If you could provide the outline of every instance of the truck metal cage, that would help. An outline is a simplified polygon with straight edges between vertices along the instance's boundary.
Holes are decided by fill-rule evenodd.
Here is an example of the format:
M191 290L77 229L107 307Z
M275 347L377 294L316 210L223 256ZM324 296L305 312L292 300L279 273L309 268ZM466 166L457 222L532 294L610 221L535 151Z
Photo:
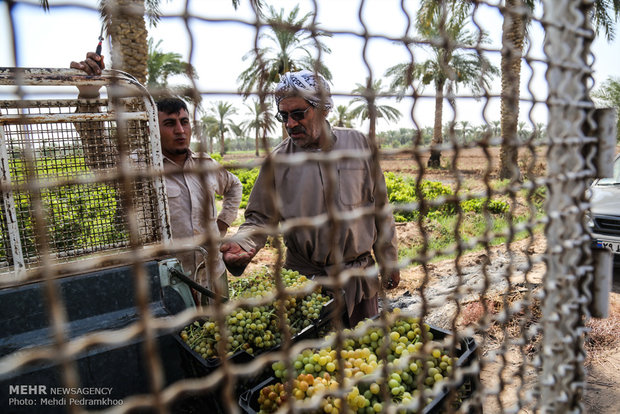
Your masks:
M40 266L44 254L54 262L63 262L103 255L111 256L131 244L130 226L135 226L137 238L133 243L148 247L170 239L162 173L162 158L154 102L142 86L129 75L118 71L109 71L98 77L84 75L74 70L56 69L26 69L0 68L0 84L43 87L66 86L106 86L107 98L96 100L70 99L25 99L0 101L0 187L2 195L0 202L0 274L9 273L18 279L24 278L27 272Z

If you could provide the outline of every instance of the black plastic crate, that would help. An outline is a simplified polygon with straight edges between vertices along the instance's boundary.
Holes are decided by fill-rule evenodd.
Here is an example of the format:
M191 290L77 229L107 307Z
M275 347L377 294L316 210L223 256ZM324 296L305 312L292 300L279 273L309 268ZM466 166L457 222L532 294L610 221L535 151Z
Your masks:
M204 358L191 348L181 337L180 331L173 335L181 350L181 367L187 377L199 378L207 376L219 368L222 363L220 357ZM221 399L222 389L219 386L215 389L200 393L190 398L191 406L199 406L210 412L219 413L226 412ZM268 368L251 376L237 379L234 392L236 399L249 388L269 377L272 369ZM304 328L292 337L292 343L302 340L318 338L316 322ZM239 351L226 358L229 363L242 365L250 362L256 357L244 351ZM332 297L323 307L319 317L319 321L328 319L333 311L334 300ZM279 344L269 349L262 349L257 355L281 349ZM201 324L205 320L198 320Z
M179 344L183 351L183 368L187 375L193 377L202 377L208 375L215 370L221 365L221 359L218 357L209 358L205 359L195 351L180 337L180 332L173 336ZM254 357L250 354L244 351L238 351L231 356L227 357L228 361L233 364L244 364L252 361Z
M180 336L181 330L174 336L182 348L186 357L186 370L192 377L199 377L207 375L219 367L221 364L220 358L216 357L205 359L188 345ZM325 323L331 318L335 308L335 301L333 297L324 304L322 308L318 319L292 336L292 342L295 343L300 340L315 339L319 337L317 327ZM243 364L251 361L254 357L250 354L244 351L239 351L227 358L234 364ZM256 355L280 349L280 344L271 348L262 350L256 353ZM205 320L199 320L200 324Z
M262 389L267 386L277 383L278 379L274 376L270 376L253 387L240 395L239 400L239 405L243 413L252 414L257 414L260 410L258 402L259 394Z
M215 357L205 359L195 351L178 335L173 335L183 351L183 369L189 377L201 377L206 376L221 366L221 358ZM292 337L292 342L295 343L300 340L313 339L317 338L316 333L316 326L312 324L303 329ZM244 351L239 351L227 357L228 361L233 364L245 364L251 362L255 356ZM277 345L271 348L263 350L255 355L279 350L282 345Z
M319 322L323 320L329 319L333 317L333 313L335 312L336 308L336 302L335 298L331 295L330 296L330 300L323 305L321 312L319 316Z
M266 386L274 384L279 381L275 376L271 376L262 380L239 396L239 405L243 413L250 414L255 414L259 412L258 398L260 391ZM457 363L457 367L465 367L470 365L477 357L477 344L473 338L472 337L462 338L460 344L461 348L457 352L458 358ZM423 408L422 414L438 414L446 410L447 398L450 391L446 386L445 389ZM470 398L476 388L478 382L478 378L472 374L464 375L463 382L457 385L458 391L463 400ZM433 335L433 340L442 339L452 334L449 331L431 326L430 331Z
M206 359L190 348L188 344L178 334L174 336L181 350L181 367L184 372L186 377L197 378L208 376L216 370L222 365L221 359L216 357ZM184 402L190 406L192 410L186 411L180 410L177 412L198 413L203 412L222 413L226 412L222 399L222 384L221 384L212 389L195 393L189 396ZM250 385L255 383L266 376L264 372L248 378L237 378L234 390L234 397L238 398ZM243 364L250 363L254 358L252 355L244 351L240 351L226 358L230 364ZM199 406L199 410L195 409Z
M458 358L456 367L468 367L477 357L477 349L478 345L472 337L461 338L460 344L461 349L457 351ZM479 375L469 374L465 374L461 383L456 385L457 391L463 400L467 399L472 396L479 382ZM424 407L423 414L437 414L446 411L447 398L450 393L449 387L444 387L443 391L432 400L429 404ZM434 340L441 340L448 336L453 335L450 331L431 326L431 331Z

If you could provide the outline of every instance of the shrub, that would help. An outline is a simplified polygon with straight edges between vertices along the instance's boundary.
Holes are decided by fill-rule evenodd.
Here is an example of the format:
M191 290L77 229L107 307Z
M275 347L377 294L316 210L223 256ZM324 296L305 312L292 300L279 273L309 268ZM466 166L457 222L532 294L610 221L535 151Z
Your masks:
M399 176L392 172L386 172L385 177L389 202L395 206L394 211L395 221L400 222L412 221L417 219L419 211L413 211L409 209L402 208L402 205L418 202L416 191L417 184L414 178L410 178ZM460 203L461 209L465 212L474 212L478 213L482 212L485 205L490 213L497 214L505 213L509 208L509 204L504 201L498 200L490 200L484 199L477 199L467 200ZM451 197L454 193L450 187L440 182L424 180L419 183L419 191L426 202L430 202L442 197ZM455 202L448 200L438 205L430 206L426 214L427 218L435 218L444 215L450 216L456 213Z
M473 199L462 201L460 205L463 212L469 212L480 213L484 211L484 205L486 204L487 211L493 214L501 214L507 212L509 208L509 204L507 202L500 200L488 200L487 198L477 199Z
M110 244L123 243L128 237L119 213L119 199L118 190L113 186L102 183L89 183L53 187L39 190L39 197L44 210L45 226L52 251L63 252L82 249L96 249ZM31 195L26 192L17 190L13 193L22 249L27 257L35 256L37 252L35 229L32 214L33 209ZM61 178L80 176L91 174L83 157L70 155L63 157L42 157L36 161L35 170L40 172L38 178L54 175ZM10 166L10 174L16 182L24 181L27 166L20 160L12 160ZM0 261L5 259L4 251L8 248L5 240L0 246ZM4 226L6 218L4 211L0 211L0 226Z
M242 199L240 204L240 208L246 208L250 194L258 176L259 171L258 167L250 170L244 169L239 169L231 170L231 172L239 178L243 187Z
M419 201L416 195L416 188L418 185L413 178L407 178L399 176L392 172L386 172L385 176L389 202L395 205L394 217L397 222L403 222L415 220L420 212L408 209L399 208L399 205L414 203ZM452 190L447 186L442 183L433 181L423 180L419 185L419 189L425 201L432 201L439 197L453 195ZM454 207L449 203L445 203L439 206L434 206L430 208L428 213L434 213L436 211L442 214L454 214Z

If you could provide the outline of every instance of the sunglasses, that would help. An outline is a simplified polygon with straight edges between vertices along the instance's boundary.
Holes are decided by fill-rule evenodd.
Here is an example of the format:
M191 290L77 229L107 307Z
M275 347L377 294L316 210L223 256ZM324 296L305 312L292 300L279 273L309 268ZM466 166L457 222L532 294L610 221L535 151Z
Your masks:
M288 121L289 116L295 121L299 122L300 121L304 119L306 112L313 106L309 106L304 110L297 110L289 112L277 112L276 117L276 119L282 123L287 123Z

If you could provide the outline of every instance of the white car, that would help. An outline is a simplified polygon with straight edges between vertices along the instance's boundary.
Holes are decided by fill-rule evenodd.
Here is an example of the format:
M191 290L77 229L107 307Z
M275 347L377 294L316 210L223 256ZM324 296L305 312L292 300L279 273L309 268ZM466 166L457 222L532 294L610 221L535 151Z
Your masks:
M604 248L609 248L614 254L614 268L620 268L620 154L615 158L613 170L613 178L603 178L595 180L590 187L590 195L591 211L589 217L588 224L592 233L593 241L593 247Z

